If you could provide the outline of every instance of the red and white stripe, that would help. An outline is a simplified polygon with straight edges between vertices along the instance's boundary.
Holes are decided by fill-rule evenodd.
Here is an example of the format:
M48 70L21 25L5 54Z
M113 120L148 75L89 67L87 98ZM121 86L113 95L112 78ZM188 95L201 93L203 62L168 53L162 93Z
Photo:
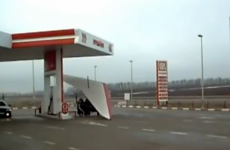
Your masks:
M76 33L75 29L67 29L65 30L60 30L46 31L40 32L22 33L12 34L12 47L13 49L20 48L36 47L45 46L65 45L75 44Z

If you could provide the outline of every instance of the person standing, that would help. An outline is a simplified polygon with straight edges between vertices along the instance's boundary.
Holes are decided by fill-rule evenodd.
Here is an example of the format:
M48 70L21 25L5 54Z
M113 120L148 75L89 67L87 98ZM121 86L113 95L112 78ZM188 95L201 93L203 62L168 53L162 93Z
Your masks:
M75 98L75 102L77 105L78 101L78 97L76 93Z
M48 108L48 114L51 115L52 113L51 109L53 101L53 96L50 97L50 102Z

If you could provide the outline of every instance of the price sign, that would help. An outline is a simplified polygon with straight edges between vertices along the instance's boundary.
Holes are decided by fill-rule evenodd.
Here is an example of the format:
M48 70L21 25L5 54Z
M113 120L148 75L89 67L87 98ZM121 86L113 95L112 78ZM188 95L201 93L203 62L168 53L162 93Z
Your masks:
M157 103L159 106L160 102L164 102L168 101L168 70L167 61L156 61L156 70L157 76L156 74L157 80L156 78L157 82Z

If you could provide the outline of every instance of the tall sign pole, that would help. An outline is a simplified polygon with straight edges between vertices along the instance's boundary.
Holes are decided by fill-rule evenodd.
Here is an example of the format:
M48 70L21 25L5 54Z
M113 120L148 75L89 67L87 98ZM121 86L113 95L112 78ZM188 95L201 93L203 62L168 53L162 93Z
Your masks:
M199 34L198 36L201 40L201 52L200 50L201 54L201 94L202 108L204 108L204 61L203 57L204 59L203 54L203 35Z
M157 99L156 104L157 106L161 105L162 102L168 102L168 65L167 61L158 61L157 59L156 64L156 101Z
M32 60L32 84L33 92L34 106L36 105L35 94L35 73L34 64L34 60Z
M35 98L35 75L34 64L34 60L32 60L32 83L33 87L32 85L33 89L33 98Z
M230 43L230 16L229 18L229 45Z
M97 66L95 64L94 69L94 78L96 82L97 79Z
M131 75L131 79L130 92L130 100L133 100L133 60L130 60L131 66L130 65L131 69L130 67Z

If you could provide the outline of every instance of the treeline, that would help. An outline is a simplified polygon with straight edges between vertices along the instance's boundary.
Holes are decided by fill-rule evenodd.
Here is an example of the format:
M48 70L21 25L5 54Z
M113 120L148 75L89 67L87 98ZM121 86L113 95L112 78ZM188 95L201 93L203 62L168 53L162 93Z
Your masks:
M201 79L185 79L181 80L169 81L168 86L169 84L169 96L196 96L194 95L200 96L201 94L201 90L199 89L201 85L200 83ZM230 78L222 78L218 77L220 78L211 78L205 79L204 83L205 89L205 95L230 95ZM133 92L137 93L141 92L138 94L133 95L136 97L155 96L156 89L155 88L156 83L154 82L134 82L133 85ZM130 88L131 84L130 82L122 82L118 83L109 83L108 85L111 91L111 96L116 97L124 96L123 95L124 93L129 92L130 92ZM75 92L76 93L81 93L80 91L75 89L72 86L65 91L65 95L68 96L73 96ZM36 93L36 97L42 97L43 95L43 91L37 91ZM33 95L30 93L26 94L17 94L17 96L21 95L22 96L26 96L30 97ZM221 87L223 88L214 88L219 86L223 86ZM148 92L146 93L140 93L142 92ZM208 88L211 87L213 88Z
M168 86L169 84L169 96L200 96L201 94L201 89L200 91L201 83L200 85L201 81L200 79L185 79L181 80L169 81ZM204 83L205 89L204 91L206 95L229 95L230 93L230 79L228 78L222 78L218 77L220 78L211 78L205 79ZM134 84L133 82L133 92L136 94L133 96L137 97L154 96L156 95L156 93L155 82L138 82L140 83L135 82ZM108 85L111 91L111 96L114 97L119 97L123 96L125 92L130 92L130 88L131 84L130 82L121 82L119 83L109 83ZM66 91L66 95L73 95L73 93L78 93L80 92L72 87L71 87ZM221 88L216 88L214 87L219 87L217 86L221 86ZM225 86L227 87L222 87ZM211 87L213 88L208 88Z
M190 88L186 89L169 90L168 93L169 97L174 96L201 96L201 89L199 88L188 89ZM225 86L227 87L210 88L205 88L204 91L204 95L207 96L229 96L230 94L230 86ZM156 95L156 89L152 88L147 88L149 89L145 89L142 91L148 91L146 92L138 92L134 90L133 96L136 97L155 97ZM128 91L111 91L111 96L114 97L124 97L124 93L130 92L130 90Z
M175 89L186 88L191 88L200 87L201 83L201 79L197 78L199 79L187 79L171 81L168 82L169 88ZM217 77L219 78L209 78L204 80L204 86L208 87L209 86L219 86L230 85L230 79L228 78L223 78ZM131 82L121 82L119 83L112 83L108 84L109 87L111 91L123 91L130 90L131 84ZM133 89L137 91L142 91L140 90L146 89L155 88L156 84L156 82L140 82L138 83L134 82L133 85Z
M186 79L182 80L171 81L168 83L169 87L169 93L168 91L169 96L201 96L201 79L191 79L187 80ZM220 78L213 78L205 79L204 84L205 90L204 88L204 93L206 96L223 95L230 95L230 79L228 78L222 78L218 77ZM151 97L156 96L156 83L154 82L144 82L140 83L133 83L133 87L134 97ZM130 82L126 82L125 84L124 82L122 83L109 84L109 85L111 92L111 96L114 97L122 97L126 92L130 92L130 88L131 84Z

